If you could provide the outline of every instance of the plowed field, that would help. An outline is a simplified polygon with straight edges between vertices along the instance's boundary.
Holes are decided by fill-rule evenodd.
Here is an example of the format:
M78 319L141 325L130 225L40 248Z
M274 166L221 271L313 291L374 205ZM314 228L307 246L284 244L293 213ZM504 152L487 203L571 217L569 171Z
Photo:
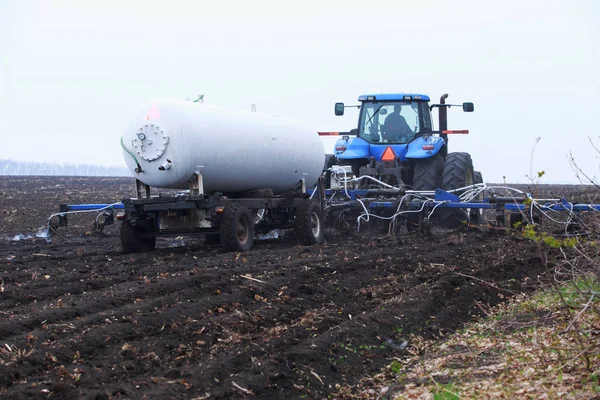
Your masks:
M409 235L399 239L377 234L328 232L326 243L309 247L299 245L294 238L259 240L248 253L227 253L198 239L159 239L155 252L130 255L121 254L117 225L107 227L103 235L90 233L95 213L72 217L69 227L61 228L50 242L36 234L60 203L111 202L133 195L134 181L126 178L1 177L0 188L0 398L116 399L173 398L324 398L336 392L336 385L351 385L364 376L371 375L413 346L411 334L441 339L482 313L480 305L494 305L519 292L534 290L544 269L532 244L501 229L440 234L424 239Z

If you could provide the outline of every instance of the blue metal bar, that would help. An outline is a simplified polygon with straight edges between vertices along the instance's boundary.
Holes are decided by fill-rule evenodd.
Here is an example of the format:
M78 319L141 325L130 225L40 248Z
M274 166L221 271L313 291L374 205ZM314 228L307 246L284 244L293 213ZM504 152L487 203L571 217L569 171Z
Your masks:
M497 204L486 202L479 202L475 203L463 202L455 202L441 203L434 201L427 203L426 207L431 208L437 204L437 208L461 208L484 209L495 209ZM566 211L600 211L600 204L573 204L573 207L561 204L545 204L539 206L543 210ZM364 201L365 205L369 208L397 208L399 203L396 201ZM503 206L508 211L524 211L528 206L521 204L508 203ZM422 203L408 202L406 203L407 209L421 208ZM355 206L359 206L358 202L347 202Z
M397 208L398 206L398 202L380 201L376 202L369 202L367 206L369 207L367 208Z
M437 208L461 208L484 209L496 209L496 203L490 203L487 199L482 202L469 202L451 201L444 203L437 201L431 201L425 206L429 208L437 205ZM564 200L560 203L544 204L539 206L542 210L565 211L600 211L600 204L570 204ZM117 203L113 204L72 204L66 205L66 211L90 211L104 209L124 209L123 203ZM352 200L338 201L333 200L332 204L340 206L344 205L362 208L362 206L356 199L357 196L362 196L367 195L368 190L349 190L348 193ZM367 208L397 208L399 204L398 200L382 201L377 201L363 200L364 203ZM526 210L527 206L519 203L504 203L504 209L508 211L522 211ZM423 202L408 201L403 203L407 209L421 209ZM333 191L328 190L327 191L330 196Z
M439 204L436 208L462 208L485 209L495 209L496 205L488 202L468 203L470 202L450 202L448 203Z
M368 195L373 193L373 190L361 189L348 189L347 194L350 198L350 199L354 200L358 197L363 197L368 196ZM332 196L333 194L337 192L341 193L346 194L346 191L342 190L336 190L326 189L325 192L325 197L328 198ZM313 190L307 190L307 194L311 194L315 191Z
M548 204L540 205L541 210L566 211L600 211L600 204L576 204L570 205L560 203L562 204ZM526 206L522 204L517 204L511 203L505 205L505 209L511 211L522 211L526 209Z
M437 205L437 208L453 208L462 209L466 208L477 209L496 209L497 204L488 201L478 202L453 202L441 203L438 201L429 201L425 208L431 208ZM554 203L550 204L540 204L539 206L542 210L565 211L571 211L575 212L586 211L600 211L600 204L579 204L559 203ZM368 208L397 208L400 202L396 201L377 201L363 200L363 204ZM527 205L515 203L504 203L503 208L508 211L523 211L527 209ZM332 204L340 206L343 205L362 208L360 204L356 199L346 201L333 201ZM418 202L410 201L404 203L406 209L421 209L423 202Z
M66 205L67 211L85 211L89 210L90 211L104 209L124 209L124 205L121 203L117 203L115 204L72 204Z

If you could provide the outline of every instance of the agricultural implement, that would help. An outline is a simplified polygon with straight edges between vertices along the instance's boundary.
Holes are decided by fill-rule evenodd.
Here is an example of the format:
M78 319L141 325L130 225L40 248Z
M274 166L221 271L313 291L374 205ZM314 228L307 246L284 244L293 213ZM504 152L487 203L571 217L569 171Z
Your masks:
M462 225L453 229L460 230L485 226L518 228L529 224L541 224L545 219L564 224L564 234L577 235L586 232L580 216L584 211L600 211L600 204L575 204L563 199L537 199L517 189L480 183L450 191L439 189L432 191L401 190L388 187L380 181L380 186L363 189L347 189L352 180L373 178L347 178L341 182L345 187L325 189L325 179L321 177L316 186L303 192L299 191L297 197L287 196L270 198L230 199L217 194L206 196L186 192L174 197L155 196L132 198L111 204L62 204L60 211L49 218L50 231L68 224L68 216L75 213L92 212L97 214L93 226L98 232L117 220L121 221L121 244L125 253L154 250L157 236L190 235L205 235L209 244L220 244L228 251L246 251L252 247L255 235L268 233L274 230L293 230L301 243L307 245L323 242L325 226L337 229L351 228L359 230L365 225L382 227L387 234L398 236L412 231L428 235L434 226L441 226L440 219L461 215ZM202 209L212 216L212 227L190 228L180 222ZM141 234L139 224L134 225L130 222L136 215L152 221ZM498 195L499 191L513 191L513 195ZM165 221L178 221L179 226L169 226Z

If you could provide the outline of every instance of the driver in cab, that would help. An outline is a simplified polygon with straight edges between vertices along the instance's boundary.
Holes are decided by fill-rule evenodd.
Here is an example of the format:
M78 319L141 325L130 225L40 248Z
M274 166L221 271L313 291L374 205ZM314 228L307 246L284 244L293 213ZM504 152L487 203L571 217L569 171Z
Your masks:
M414 132L410 128L404 117L400 113L401 109L401 105L394 105L394 112L390 114L385 118L382 134L382 138L384 141L395 142L407 142Z

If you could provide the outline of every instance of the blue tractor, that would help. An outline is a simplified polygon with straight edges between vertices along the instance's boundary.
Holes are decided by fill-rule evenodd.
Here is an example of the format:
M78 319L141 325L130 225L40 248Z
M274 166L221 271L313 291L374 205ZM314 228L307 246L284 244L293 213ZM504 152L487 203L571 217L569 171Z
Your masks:
M345 135L336 142L330 165L348 166L355 178L368 175L391 186L418 191L433 191L438 188L449 191L484 182L481 173L474 170L471 156L464 152L448 152L448 134L467 134L467 130L447 130L447 109L453 107L462 107L464 112L474 112L474 104L468 102L461 105L446 104L447 93L442 96L439 104L430 104L430 96L413 93L398 93L396 94L371 94L358 96L359 105L346 106L342 103L335 103L335 115L344 115L345 108L352 107L359 108L358 127L350 132L356 136ZM460 213L454 213L443 218L447 227L457 226L461 221ZM432 108L438 108L439 122L438 130L434 130L431 114ZM365 188L374 181L367 179L362 179L356 182L356 188Z

